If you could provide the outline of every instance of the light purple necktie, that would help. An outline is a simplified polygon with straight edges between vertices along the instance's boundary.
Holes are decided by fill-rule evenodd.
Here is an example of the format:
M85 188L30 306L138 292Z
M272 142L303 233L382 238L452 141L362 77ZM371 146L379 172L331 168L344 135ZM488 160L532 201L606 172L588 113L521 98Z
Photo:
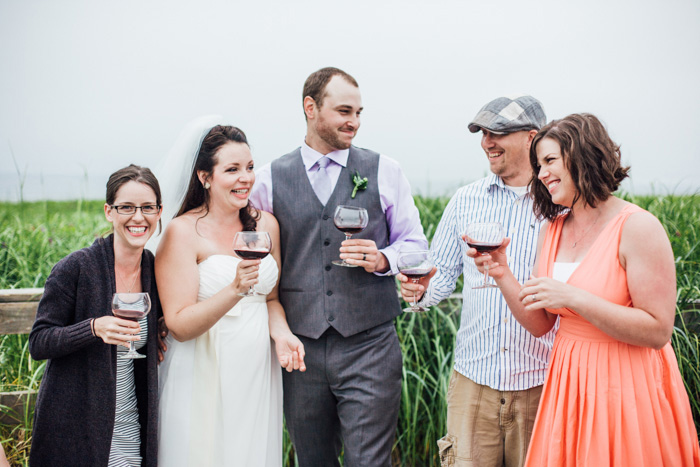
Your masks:
M331 181L326 169L331 161L328 157L325 156L317 161L317 172L312 185L315 192L318 198L324 206L325 206L331 194Z

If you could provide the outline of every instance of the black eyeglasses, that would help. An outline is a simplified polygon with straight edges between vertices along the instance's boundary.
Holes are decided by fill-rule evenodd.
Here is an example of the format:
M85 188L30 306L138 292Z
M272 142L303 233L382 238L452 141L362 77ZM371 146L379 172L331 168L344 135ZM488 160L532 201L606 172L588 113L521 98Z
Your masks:
M143 206L123 205L111 205L110 207L115 209L118 214L125 215L134 215L139 208L143 215L156 215L160 211L161 207L160 205L147 205Z

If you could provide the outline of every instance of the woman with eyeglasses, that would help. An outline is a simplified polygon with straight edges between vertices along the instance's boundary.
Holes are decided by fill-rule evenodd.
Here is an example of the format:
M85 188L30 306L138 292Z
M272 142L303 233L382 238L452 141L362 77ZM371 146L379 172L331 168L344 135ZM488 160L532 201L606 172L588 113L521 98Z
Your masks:
M161 311L155 282L153 254L144 248L161 219L161 195L158 181L149 169L131 165L112 174L107 182L105 214L113 229L107 237L96 239L92 246L72 253L57 263L48 278L29 339L31 358L48 360L36 403L30 465L113 466L157 466L157 408L158 321ZM115 293L137 293L148 292L152 304L150 313L138 322L112 316L112 299ZM141 359L119 358L133 341L139 353L146 356Z

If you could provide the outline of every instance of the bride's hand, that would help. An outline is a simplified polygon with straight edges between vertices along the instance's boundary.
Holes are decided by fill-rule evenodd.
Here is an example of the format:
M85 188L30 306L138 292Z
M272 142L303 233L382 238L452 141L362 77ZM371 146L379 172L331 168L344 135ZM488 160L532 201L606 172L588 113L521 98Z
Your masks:
M306 367L304 362L305 352L304 347L300 340L293 333L289 332L275 339L275 348L280 365L288 371L298 370L302 372L306 371Z
M258 273L261 260L243 260L238 263L236 275L231 285L237 293L245 293L249 291L250 287L258 283Z

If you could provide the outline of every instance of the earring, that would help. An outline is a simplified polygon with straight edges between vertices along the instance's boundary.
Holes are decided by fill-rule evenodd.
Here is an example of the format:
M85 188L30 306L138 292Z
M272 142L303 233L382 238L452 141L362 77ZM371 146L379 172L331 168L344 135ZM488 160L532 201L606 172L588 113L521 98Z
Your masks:
M205 190L208 190L210 187L211 186L209 182L205 182L203 186Z

